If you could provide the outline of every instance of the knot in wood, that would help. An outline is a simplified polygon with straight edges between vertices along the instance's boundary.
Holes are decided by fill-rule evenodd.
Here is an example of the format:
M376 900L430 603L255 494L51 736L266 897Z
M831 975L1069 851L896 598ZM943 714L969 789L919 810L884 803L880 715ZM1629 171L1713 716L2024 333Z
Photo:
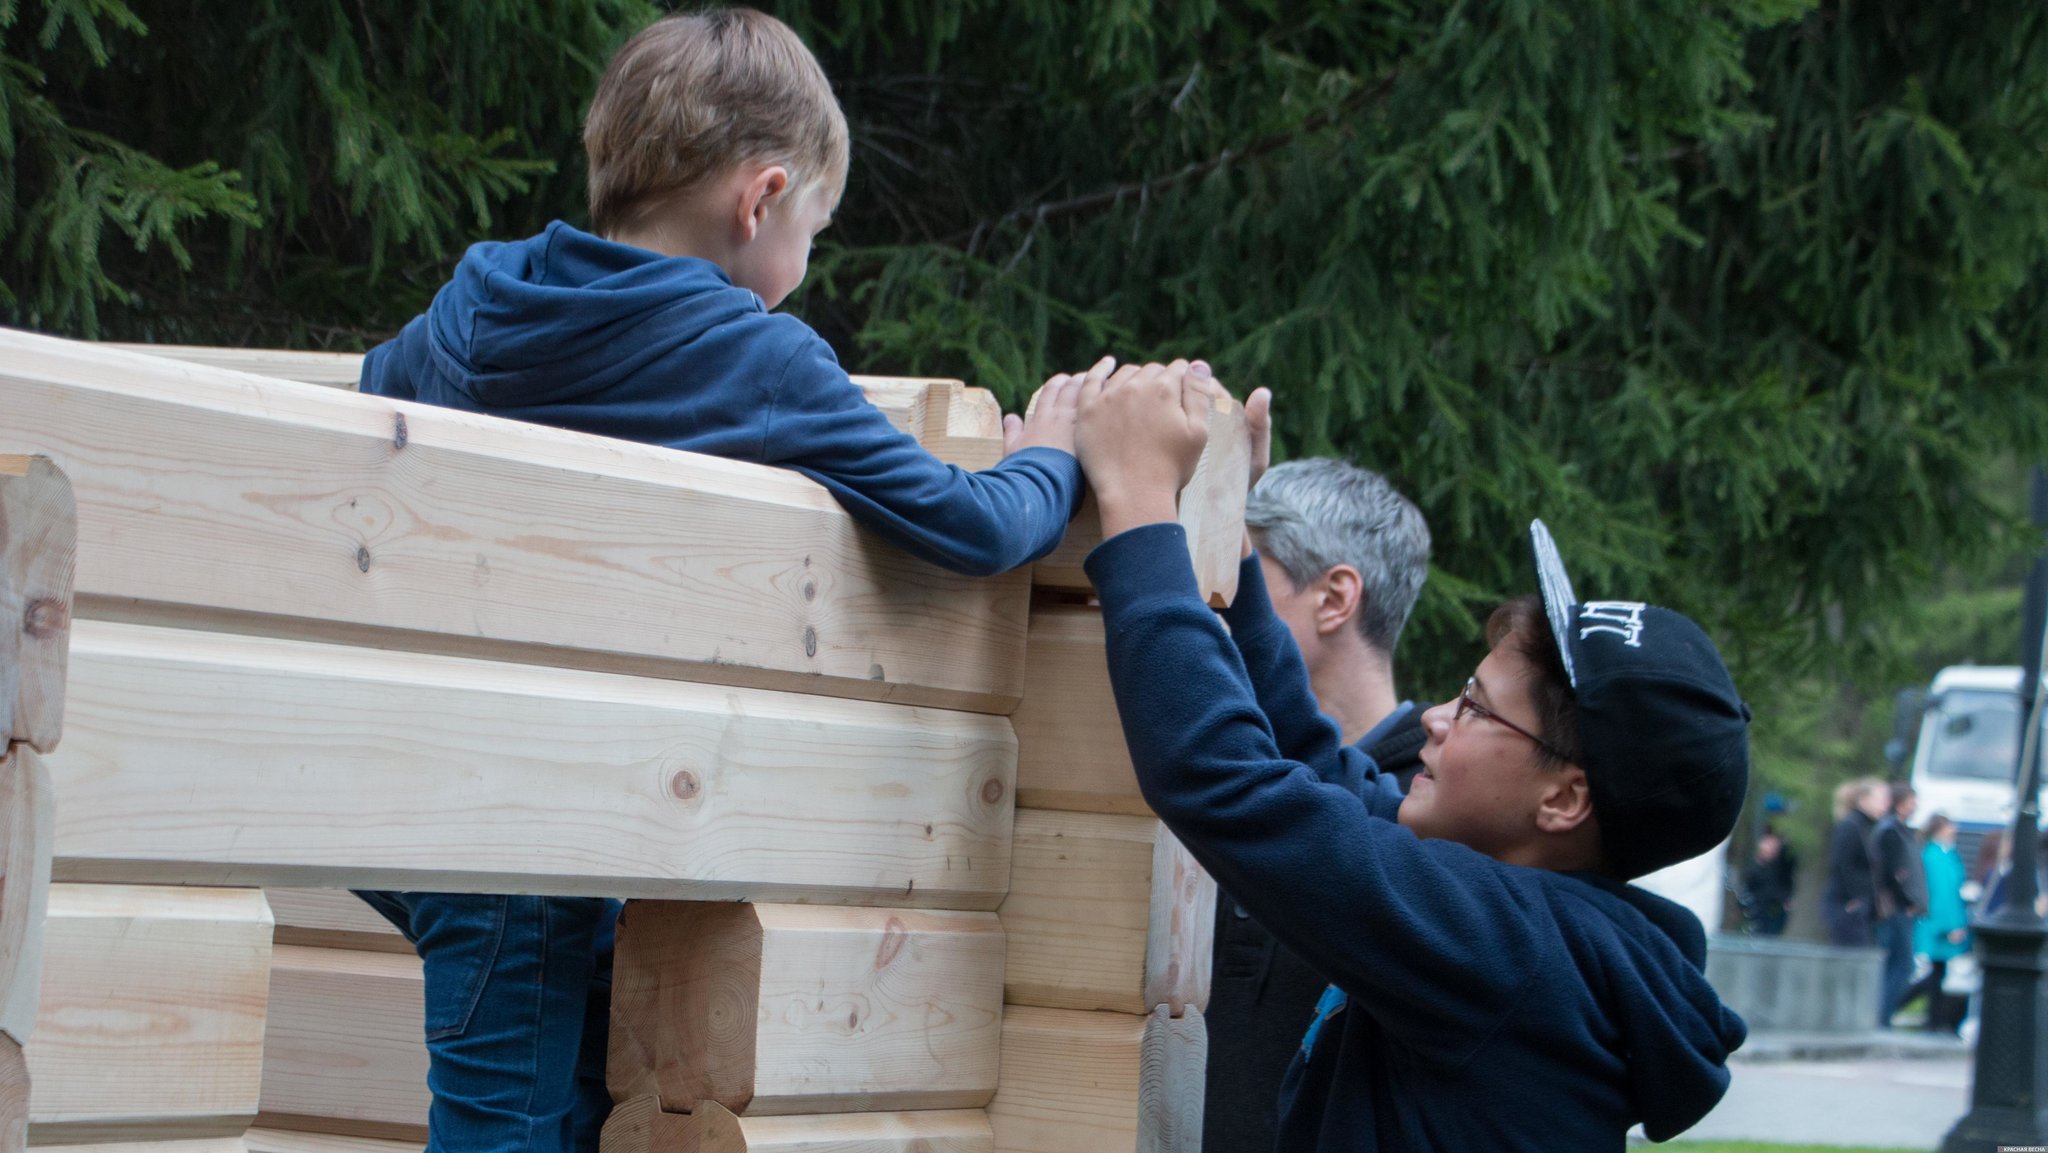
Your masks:
M907 941L908 931L906 923L899 916L890 916L885 923L883 938L879 945L874 968L879 971L886 968L898 957Z
M981 796L985 804L994 805L1000 803L1005 795L1006 789L1002 780L993 777L984 783L980 791Z
M700 779L692 770L678 770L670 781L670 792L678 799L684 801L693 801L700 795L702 787Z
M409 440L409 434L406 419L404 413L398 413L395 419L395 428L393 441L395 449L402 450L407 447Z
M68 622L68 608L60 598L44 597L33 601L27 606L23 619L23 628L27 635L39 639L48 639L60 635Z
M807 626L804 631L803 638L805 652L807 657L816 657L818 649L818 638L815 628Z
M366 546L359 546L355 558L359 570L365 573L369 571L371 564L371 556Z

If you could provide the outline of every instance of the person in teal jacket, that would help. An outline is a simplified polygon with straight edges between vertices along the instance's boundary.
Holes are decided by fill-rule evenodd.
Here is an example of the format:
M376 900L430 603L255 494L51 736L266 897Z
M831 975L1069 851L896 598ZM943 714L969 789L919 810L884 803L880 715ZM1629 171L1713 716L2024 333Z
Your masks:
M1931 970L1907 991L1905 1001L1923 992L1928 996L1928 1030L1954 1033L1960 1023L1962 1000L1944 994L1942 988L1949 960L1970 951L1969 909L1961 894L1967 870L1956 847L1956 828L1952 821L1940 814L1932 814L1922 832L1922 858L1928 896L1928 911L1915 923L1914 952L1930 961Z

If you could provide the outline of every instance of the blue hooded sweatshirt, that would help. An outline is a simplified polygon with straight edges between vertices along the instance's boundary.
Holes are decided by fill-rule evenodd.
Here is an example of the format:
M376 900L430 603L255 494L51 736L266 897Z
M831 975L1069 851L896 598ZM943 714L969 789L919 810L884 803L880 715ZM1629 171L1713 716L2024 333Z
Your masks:
M1111 680L1143 795L1173 832L1251 914L1333 983L1282 1085L1278 1147L1282 1153L1453 1150L1619 1152L1635 1123L1660 1141L1691 1127L1723 1096L1729 1080L1725 1060L1747 1035L1741 1019L1722 1005L1703 976L1704 932L1683 907L1609 878L1508 865L1452 841L1420 840L1394 820L1403 794L1316 709L1298 649L1272 609L1255 556L1243 564L1227 632L1199 595L1179 525L1150 525L1120 534L1098 547L1085 562L1104 607Z
M734 286L721 267L702 259L666 256L609 241L558 222L522 243L488 242L473 245L428 310L364 359L361 391L740 460L791 468L823 484L858 521L910 554L960 573L990 576L1038 559L1058 543L1083 491L1074 456L1048 447L1025 449L976 474L942 463L867 402L821 338L793 316L768 312L756 293Z

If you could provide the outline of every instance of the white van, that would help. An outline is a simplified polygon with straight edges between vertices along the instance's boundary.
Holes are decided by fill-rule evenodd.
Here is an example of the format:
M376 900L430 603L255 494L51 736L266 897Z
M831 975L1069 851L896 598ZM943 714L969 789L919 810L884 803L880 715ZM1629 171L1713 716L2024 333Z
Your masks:
M2011 666L1953 666L1940 671L1929 688L1909 780L1919 799L1914 824L1921 824L1934 812L1945 815L1958 824L1958 848L1968 865L1982 839L1992 829L2010 828L2014 815L2020 727L2019 668Z

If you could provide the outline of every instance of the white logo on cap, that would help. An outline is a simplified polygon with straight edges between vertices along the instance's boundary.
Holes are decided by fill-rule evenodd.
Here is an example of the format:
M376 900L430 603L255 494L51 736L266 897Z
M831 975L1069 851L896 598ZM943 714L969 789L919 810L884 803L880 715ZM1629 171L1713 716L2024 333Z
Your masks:
M1583 640L1595 633L1610 633L1621 637L1625 645L1640 648L1640 640L1645 626L1641 615L1647 604L1637 602L1606 601L1585 602L1580 607L1580 639Z

